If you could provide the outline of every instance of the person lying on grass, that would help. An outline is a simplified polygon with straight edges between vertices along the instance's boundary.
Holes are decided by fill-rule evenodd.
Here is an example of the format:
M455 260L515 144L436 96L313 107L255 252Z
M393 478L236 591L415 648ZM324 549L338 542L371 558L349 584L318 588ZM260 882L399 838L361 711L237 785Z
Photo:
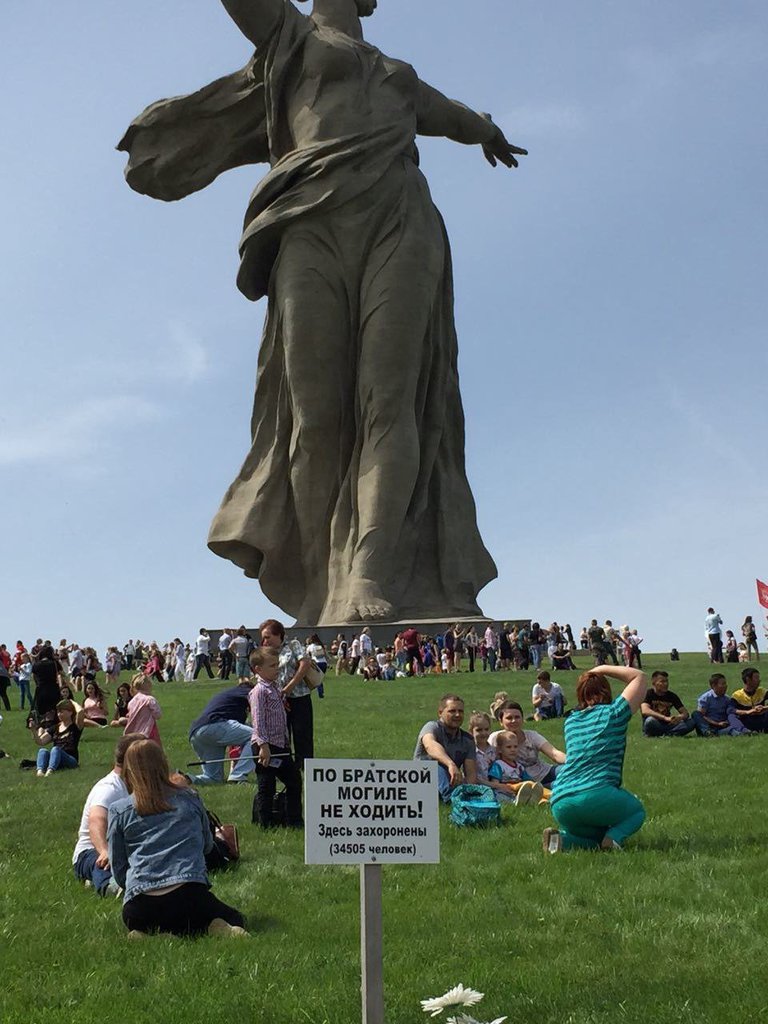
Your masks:
M544 829L543 844L545 852L555 853L575 847L592 850L621 850L625 840L640 829L645 819L645 811L639 799L621 787L627 730L632 715L640 708L648 685L645 675L636 668L602 666L580 676L576 691L577 707L564 721L566 760L554 783L550 807L560 829ZM622 693L613 700L609 680L614 678L625 685Z
M534 802L541 804L546 804L551 793L550 789L545 789L539 782L533 781L517 759L519 740L515 732L503 730L497 734L496 752L497 756L488 772L488 784L493 790L498 803L513 803L517 806Z
M34 731L34 738L40 748L37 757L37 777L50 776L58 770L77 768L79 761L79 744L84 725L85 710L77 711L72 701L63 699L55 707L55 718L52 723L41 726Z
M246 935L243 915L212 896L204 858L214 845L206 811L197 792L169 781L169 767L162 749L154 741L141 738L130 745L124 755L123 780L130 795L111 804L108 813L108 856L115 882L125 890L122 916L131 938L141 938L150 933L159 932L183 936L210 934L233 936Z

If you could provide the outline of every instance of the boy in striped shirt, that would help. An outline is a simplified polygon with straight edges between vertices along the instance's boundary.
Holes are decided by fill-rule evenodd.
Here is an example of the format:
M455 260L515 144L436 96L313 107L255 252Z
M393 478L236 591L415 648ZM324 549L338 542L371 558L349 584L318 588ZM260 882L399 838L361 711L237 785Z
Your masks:
M257 792L254 799L252 821L267 829L283 822L276 820L274 809L276 785L279 778L285 788L286 816L285 824L289 827L301 828L303 824L301 802L301 775L290 753L287 717L282 693L276 681L279 671L279 655L276 649L264 646L251 653L250 662L257 680L249 695L253 731L252 740L257 778Z

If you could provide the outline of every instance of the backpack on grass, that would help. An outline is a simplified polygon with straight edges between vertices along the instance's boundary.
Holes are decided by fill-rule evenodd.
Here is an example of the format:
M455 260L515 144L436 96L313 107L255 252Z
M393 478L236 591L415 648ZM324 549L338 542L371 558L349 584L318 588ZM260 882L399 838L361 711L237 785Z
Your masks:
M463 784L456 787L451 796L451 808L450 818L453 823L459 826L478 826L497 825L501 823L501 811L492 789L486 785Z

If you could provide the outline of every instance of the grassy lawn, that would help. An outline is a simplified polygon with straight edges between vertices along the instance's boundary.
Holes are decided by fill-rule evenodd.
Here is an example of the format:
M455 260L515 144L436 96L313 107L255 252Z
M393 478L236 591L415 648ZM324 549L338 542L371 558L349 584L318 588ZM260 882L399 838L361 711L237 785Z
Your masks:
M649 820L624 854L542 855L539 834L552 817L541 808L505 809L505 828L485 831L457 830L442 814L442 864L431 867L384 867L386 1019L394 1024L425 1020L418 1002L460 982L485 992L481 1018L507 1014L514 1024L601 1024L605 1022L738 1022L768 1019L768 991L762 959L768 927L764 906L768 837L762 780L768 737L645 740L637 719L631 724L624 783L645 802ZM13 708L0 728L0 743L13 757L0 761L0 1019L3 1024L127 1024L147 1013L168 1024L216 1024L239 1021L267 1024L352 1024L359 1021L358 868L304 867L302 835L284 832L265 834L250 824L251 787L216 787L203 792L209 808L240 826L243 860L235 872L215 878L215 893L247 914L253 934L248 940L154 938L143 943L127 943L117 901L99 899L76 883L69 865L81 808L90 785L109 770L117 730L88 731L81 744L81 768L43 780L17 769L20 758L35 756L12 690ZM534 673L479 674L368 684L346 677L329 680L325 701L315 701L316 756L410 758L417 732L445 690L459 691L469 710L487 707L495 690L506 690L528 708ZM160 729L172 767L195 757L186 739L188 725L220 683L158 685L155 690L164 711ZM692 709L711 671L704 655L684 655L681 663L644 654L645 667L669 669L671 686ZM562 740L562 721L535 726L558 746ZM572 704L576 674L557 674ZM729 690L736 688L740 666L728 665Z

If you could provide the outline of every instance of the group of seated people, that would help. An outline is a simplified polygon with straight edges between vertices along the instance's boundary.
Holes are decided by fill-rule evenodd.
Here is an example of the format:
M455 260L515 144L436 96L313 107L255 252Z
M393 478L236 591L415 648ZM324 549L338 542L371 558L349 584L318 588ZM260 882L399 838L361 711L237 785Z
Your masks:
M742 687L729 696L727 692L727 681L723 673L713 673L709 679L709 688L697 698L697 709L692 714L687 710L679 696L669 688L668 672L660 670L651 675L651 684L639 709L643 718L643 732L648 737L683 737L695 731L699 736L708 737L721 735L734 736L768 732L768 702L765 689L760 686L759 670L750 667L741 671Z

